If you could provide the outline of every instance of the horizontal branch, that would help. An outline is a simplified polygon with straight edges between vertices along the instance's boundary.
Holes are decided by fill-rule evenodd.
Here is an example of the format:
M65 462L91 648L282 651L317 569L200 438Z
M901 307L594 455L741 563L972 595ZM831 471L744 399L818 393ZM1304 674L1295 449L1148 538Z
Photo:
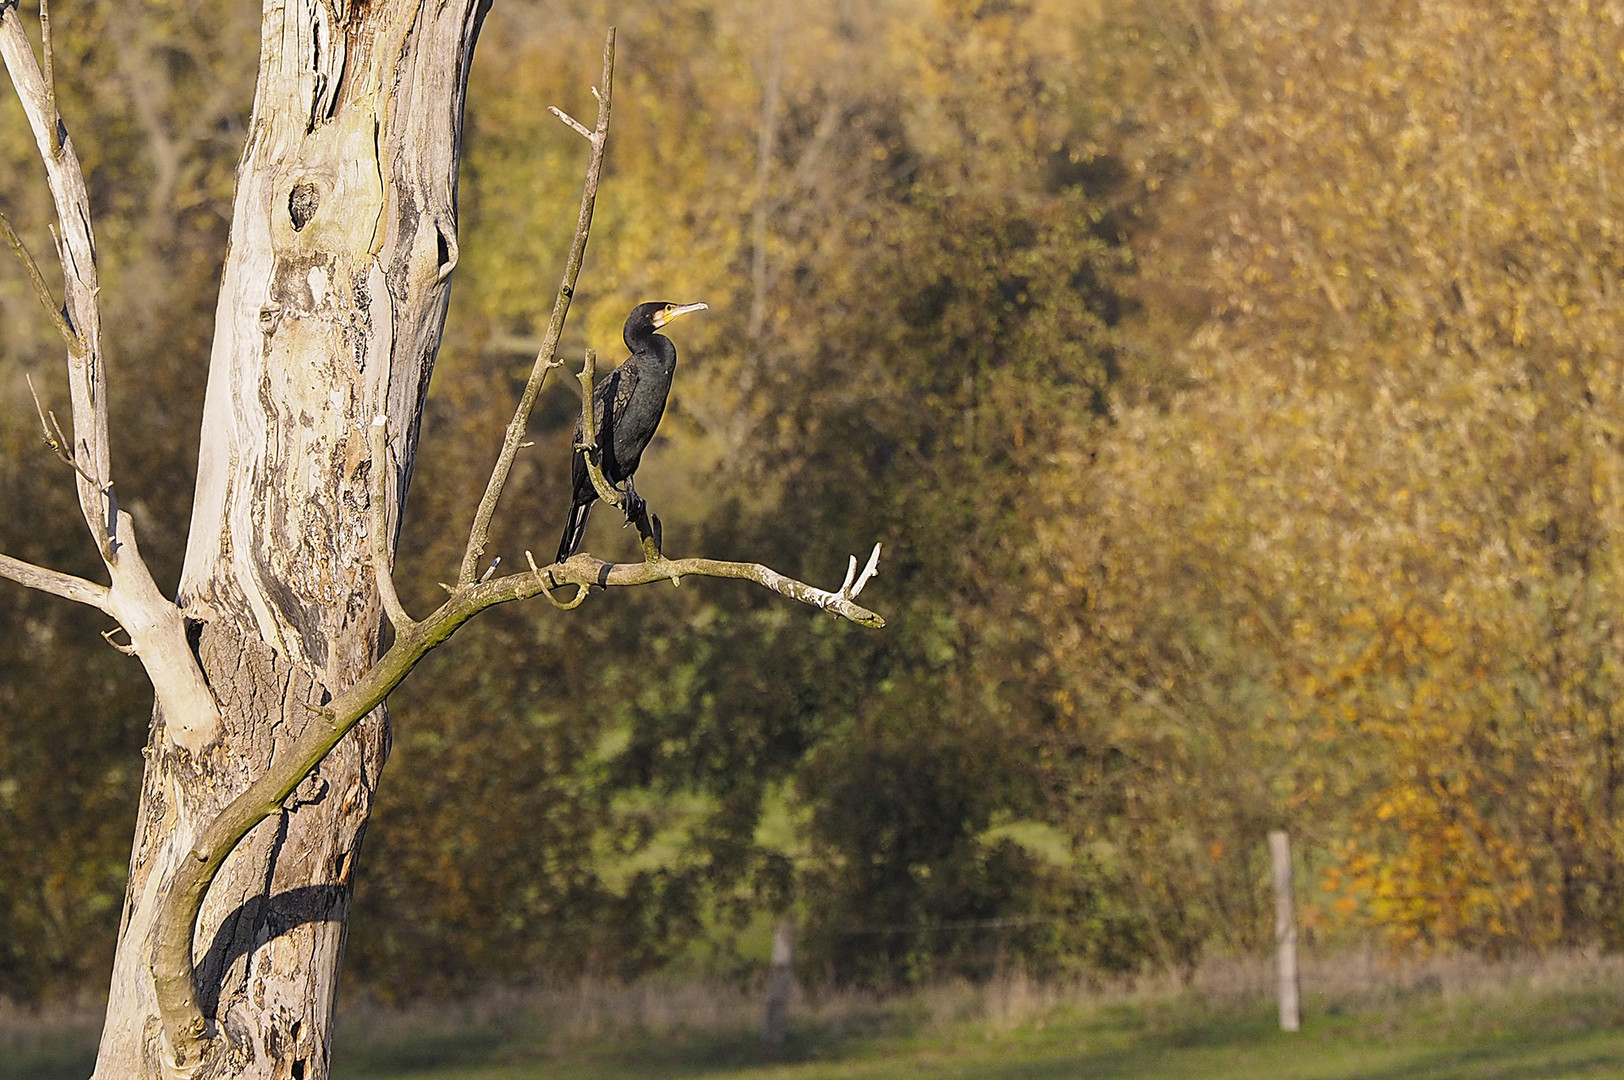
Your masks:
M43 592L109 612L110 589L88 580L42 567L0 554L0 577Z
M587 555L576 555L566 562L547 569L546 573L558 584L610 587L633 586L668 580L678 583L683 576L708 577L752 581L789 598L817 607L872 629L885 627L884 617L854 602L853 593L820 590L758 563L724 561L702 558L670 559L661 556L638 563L607 563Z

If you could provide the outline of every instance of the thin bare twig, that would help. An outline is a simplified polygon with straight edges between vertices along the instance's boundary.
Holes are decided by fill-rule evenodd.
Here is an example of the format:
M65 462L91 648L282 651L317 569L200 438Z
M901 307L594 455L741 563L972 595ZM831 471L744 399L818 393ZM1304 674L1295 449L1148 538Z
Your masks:
M139 655L135 647L131 644L123 644L113 640L113 636L118 633L121 627L103 631L101 635L108 645L124 655L135 657Z
M372 460L370 481L368 530L374 571L381 602L388 618L397 633L407 630L415 624L401 604L393 580L387 533L387 480L390 467L387 440L387 416L379 415L372 420L369 436Z
M611 28L606 35L600 88L593 88L599 104L596 128L589 136L591 147L576 229L549 325L523 393L505 434L504 442L473 521L457 579L459 585L473 584L478 565L488 543L491 519L508 478L533 407L548 374L561 364L555 355L583 259L594 208L609 127L616 30Z
M82 513L110 569L117 559L118 549L106 524L117 517L109 512L107 488L111 472L106 406L107 392L100 337L99 287L88 190L82 167L57 115L53 83L42 69L13 3L0 3L0 54L29 123L43 163L56 214L52 231L63 272L64 301L54 318L60 331L66 326L68 382L74 433L74 455L85 472L77 485ZM37 296L50 292L36 287Z
M855 555L851 556L845 581L838 594L850 599L859 595L869 580L876 575L882 545L877 542L861 575L857 577L857 561Z
M550 106L549 111L559 119L585 138L591 141L593 137L593 132L580 123L571 116L555 106Z
M79 355L84 352L85 343L68 323L52 294L35 260L5 215L0 212L0 231L4 232L8 244L23 266L41 306L45 309L70 352Z
M569 601L561 601L554 597L549 589L544 589L541 594L545 597L552 606L561 611L570 611L580 606L588 596L590 590L588 586L578 584L576 597ZM524 553L532 574L540 576L545 572L538 567L530 550L526 549Z
M582 401L581 425L582 433L580 443L573 449L582 453L589 477L600 499L620 510L625 511L626 501L624 493L610 483L602 471L599 454L595 404L594 400L595 384L596 352L589 348L584 351L583 367L578 376Z
M110 493L111 484L105 485L81 465L54 412L46 410L41 403L29 374L25 374L25 381L30 391L42 429L42 439L57 458L104 494Z
M47 0L40 0L40 19L43 59L43 76L46 106L46 116L49 123L49 144L51 153L55 155L60 153L62 146L60 131L60 118L56 105L56 97L54 81L54 58L48 4Z

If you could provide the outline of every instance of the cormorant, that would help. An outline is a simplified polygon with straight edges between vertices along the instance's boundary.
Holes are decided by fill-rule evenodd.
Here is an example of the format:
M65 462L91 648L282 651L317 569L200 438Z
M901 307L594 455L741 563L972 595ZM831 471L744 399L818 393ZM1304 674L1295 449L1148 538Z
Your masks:
M677 361L675 344L656 331L684 314L708 308L704 303L677 305L666 302L646 302L635 307L625 323L623 337L631 356L594 386L593 399L599 461L605 477L612 486L624 483L629 496L637 498L630 481L662 417ZM581 543L590 510L598 495L587 472L585 450L575 449L572 459L572 503L556 560L561 562L575 553ZM572 443L579 448L582 440L582 424L577 418Z

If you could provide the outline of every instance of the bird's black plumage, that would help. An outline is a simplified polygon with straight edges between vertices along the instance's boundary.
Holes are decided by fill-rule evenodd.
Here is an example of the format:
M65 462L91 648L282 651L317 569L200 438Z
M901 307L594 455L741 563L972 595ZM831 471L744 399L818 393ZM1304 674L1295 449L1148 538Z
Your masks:
M594 416L597 432L596 445L602 470L609 484L623 485L631 492L631 479L662 417L677 362L675 344L656 331L678 316L707 307L703 304L677 305L665 302L647 302L635 307L625 323L623 336L630 355L623 363L595 384L593 396ZM572 502L557 558L560 562L575 553L581 542L589 512L598 495L588 474L585 451L576 449L572 458ZM574 429L573 445L580 446L583 427L578 419Z

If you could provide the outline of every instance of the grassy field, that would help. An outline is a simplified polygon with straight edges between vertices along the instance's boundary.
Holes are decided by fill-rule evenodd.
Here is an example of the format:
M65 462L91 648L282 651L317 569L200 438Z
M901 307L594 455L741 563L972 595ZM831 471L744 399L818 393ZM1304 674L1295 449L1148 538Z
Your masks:
M1510 966L1451 960L1397 969L1357 957L1305 970L1305 1027L1293 1036L1277 1031L1264 967L1228 965L1204 971L1188 988L1148 985L1102 988L1039 986L1017 979L986 987L942 986L891 1000L836 994L799 1000L789 1044L774 1056L759 1043L757 1000L730 990L699 987L584 988L398 1011L357 1004L347 1010L334 1045L334 1080L837 1080L1090 1080L1402 1080L1557 1080L1624 1076L1624 963L1569 955ZM89 1072L94 1030L81 1024L0 1018L0 1078L84 1078Z

